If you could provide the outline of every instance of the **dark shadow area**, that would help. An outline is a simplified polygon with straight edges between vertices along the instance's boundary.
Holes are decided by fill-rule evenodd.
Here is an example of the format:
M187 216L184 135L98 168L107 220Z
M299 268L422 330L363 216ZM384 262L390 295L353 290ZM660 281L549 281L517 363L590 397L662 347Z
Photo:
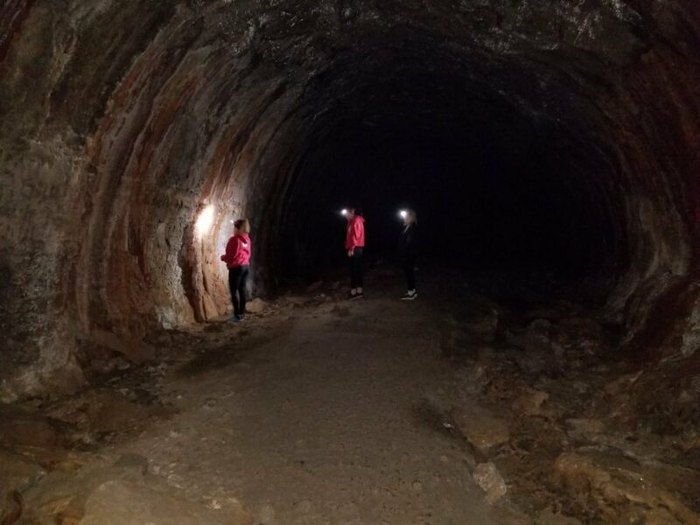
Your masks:
M451 267L463 273L469 280L506 295L519 288L537 288L544 296L563 286L582 299L601 304L629 265L623 216L619 212L622 192L609 154L610 138L596 106L588 105L568 76L542 71L548 80L537 79L538 64L530 71L507 62L480 61L433 40L416 40L409 44L349 58L347 62L319 73L305 94L305 106L314 125L302 136L302 147L281 210L274 256L276 276L314 281L330 269L345 265L343 243L345 223L339 213L343 207L362 207L366 220L367 246L365 257L368 265L394 260L401 223L397 211L406 207L417 210L423 267Z
M570 157L554 130L493 107L493 113L473 118L437 118L433 112L406 116L405 122L390 118L338 123L318 137L297 170L297 181L289 200L281 233L278 265L280 276L314 280L330 269L344 264L343 242L345 222L338 212L345 206L360 206L366 218L367 243L366 256L369 265L394 259L398 235L402 227L397 211L407 206L418 211L422 264L456 267L475 280L493 280L496 274L507 289L526 281L548 289L553 281L560 285L588 280L589 298L599 300L606 292L604 283L591 288L590 279L604 281L616 264L614 225L607 219L606 198L595 185L595 177L586 178L585 165Z

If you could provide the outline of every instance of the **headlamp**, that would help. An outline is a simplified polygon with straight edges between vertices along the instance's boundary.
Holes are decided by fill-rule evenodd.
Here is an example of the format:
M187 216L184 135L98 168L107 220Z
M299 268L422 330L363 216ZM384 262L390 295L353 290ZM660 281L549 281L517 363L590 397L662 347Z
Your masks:
M408 215L408 211L406 210L400 210L399 213L400 218L405 219Z
M342 216L346 217L348 214L348 210L346 209L342 209L340 213Z

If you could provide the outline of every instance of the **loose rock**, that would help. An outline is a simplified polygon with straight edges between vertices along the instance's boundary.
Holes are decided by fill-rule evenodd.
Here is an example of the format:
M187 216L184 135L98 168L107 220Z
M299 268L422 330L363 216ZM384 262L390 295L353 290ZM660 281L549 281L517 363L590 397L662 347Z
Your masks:
M266 302L259 298L256 298L246 304L246 311L256 314L260 313L266 309L268 305Z
M650 518L659 521L663 515L682 524L700 524L700 517L675 496L653 484L653 480L645 478L642 474L616 465L612 468L605 468L600 459L576 453L563 453L556 461L554 467L554 481L568 490L569 494L578 504L582 513L587 514L593 513L603 520L610 523L648 523Z
M473 479L477 484L486 494L486 498L489 503L494 503L504 496L507 492L507 487L503 478L494 464L490 462L478 464L473 473Z
M508 441L510 437L508 426L504 420L495 417L482 408L472 406L454 411L453 418L463 436L477 449L482 453L486 453L492 448Z

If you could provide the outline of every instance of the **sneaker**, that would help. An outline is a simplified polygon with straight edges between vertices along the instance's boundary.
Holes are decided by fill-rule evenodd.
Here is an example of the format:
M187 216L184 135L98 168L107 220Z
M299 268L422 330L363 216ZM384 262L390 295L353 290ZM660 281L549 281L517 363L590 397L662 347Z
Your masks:
M416 299L418 295L417 296L417 291L413 290L409 291L401 298L401 300L405 300L407 301Z
M363 298L364 296L363 292L360 292L350 296L350 298L351 300Z
M234 323L239 323L243 321L245 316L235 315L229 320L229 322Z

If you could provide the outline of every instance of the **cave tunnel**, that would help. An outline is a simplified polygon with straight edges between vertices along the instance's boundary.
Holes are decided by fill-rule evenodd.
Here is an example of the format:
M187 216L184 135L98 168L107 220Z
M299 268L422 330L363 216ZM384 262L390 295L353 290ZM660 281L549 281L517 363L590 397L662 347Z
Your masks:
M342 207L361 206L367 223L367 264L375 269L392 265L399 230L398 209L417 210L426 275L447 269L500 298L517 295L529 282L544 302L563 299L554 290L564 290L619 334L612 351L618 359L647 371L631 397L641 398L650 385L675 385L668 399L699 396L700 294L698 267L700 212L700 9L694 0L485 1L232 1L175 0L151 5L105 1L86 5L68 0L8 0L0 9L0 318L3 334L0 398L6 404L73 394L87 387L92 353L142 354L155 333L204 327L231 312L226 270L219 259L237 218L250 218L254 243L252 272L253 294L271 299L295 282L314 283L344 267ZM212 224L200 232L195 223L205 210L213 211ZM676 376L663 366L679 366Z

